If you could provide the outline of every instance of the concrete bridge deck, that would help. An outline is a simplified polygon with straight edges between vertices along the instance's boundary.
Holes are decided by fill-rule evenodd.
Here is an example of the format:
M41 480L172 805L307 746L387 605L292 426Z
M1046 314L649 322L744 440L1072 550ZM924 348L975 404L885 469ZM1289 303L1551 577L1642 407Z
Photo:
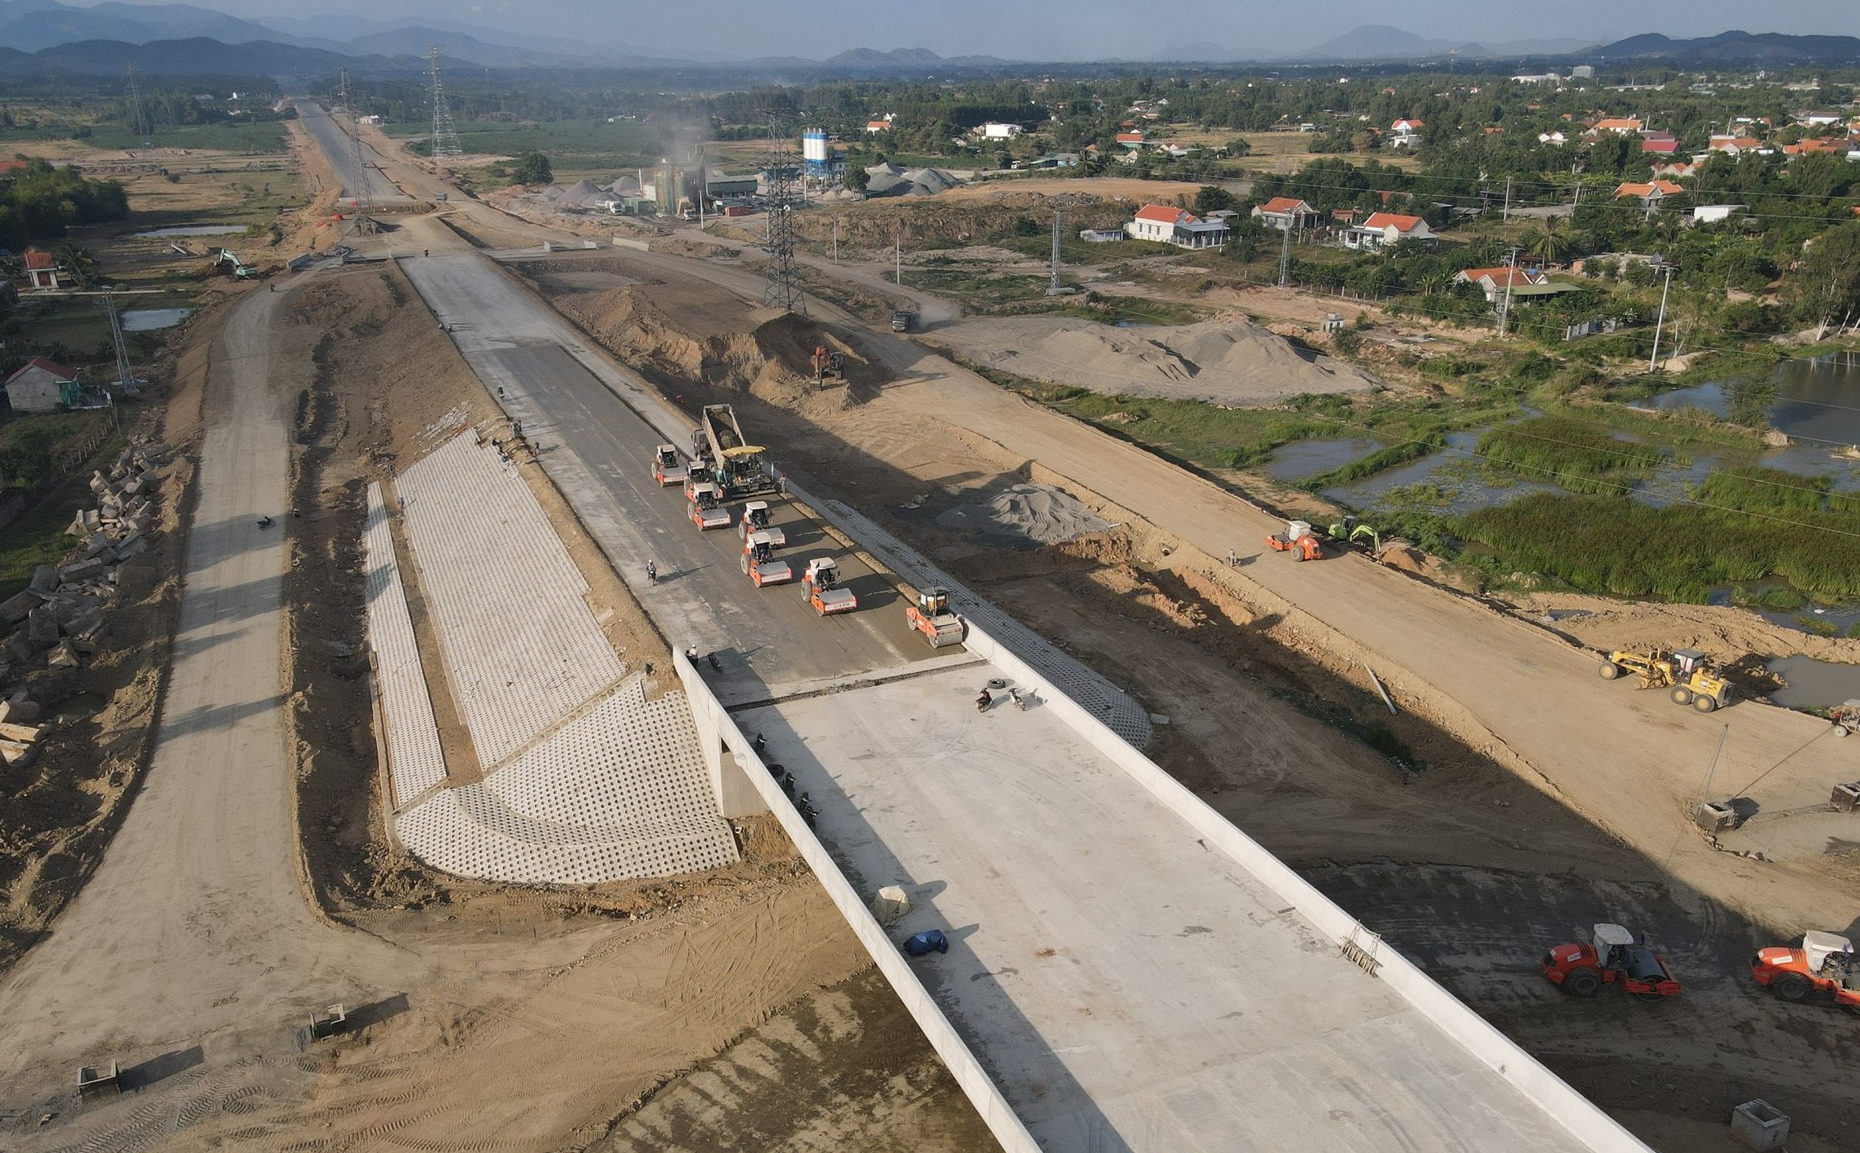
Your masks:
M969 650L987 663L949 664L902 633L902 606L884 597L831 628L693 554L693 581L644 590L643 603L672 637L698 636L706 646L775 653L712 684L680 654L675 658L725 814L772 809L1007 1150L1168 1150L1285 1147L1355 1153L1388 1150L1645 1150L1633 1137L1187 791L971 620ZM646 446L683 423L658 397L577 341L564 322L510 287L482 256L409 261L411 278L493 392L560 447L543 459L609 554L632 563L710 541L663 521L664 496L641 483ZM903 882L917 904L903 931L934 924L953 936L950 954L909 963L865 907L874 890ZM771 778L745 733L759 732L821 809L818 839ZM990 675L1036 690L1037 708L976 714L970 700ZM844 691L794 695L792 686L838 675ZM740 728L717 694L747 703Z

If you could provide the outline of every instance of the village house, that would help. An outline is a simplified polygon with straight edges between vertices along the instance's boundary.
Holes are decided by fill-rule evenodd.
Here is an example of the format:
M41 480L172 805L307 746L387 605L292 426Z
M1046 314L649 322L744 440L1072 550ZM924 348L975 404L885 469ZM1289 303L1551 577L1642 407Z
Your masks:
M1011 139L1020 136L1024 130L1023 126L1017 123L987 122L982 125L978 131L984 139L997 140Z
M1666 197L1682 193L1686 190L1680 185L1670 180L1660 179L1648 183L1624 182L1617 187L1615 194L1617 200L1630 197L1639 198L1645 204L1653 206Z
M1620 135L1637 135L1642 132L1643 123L1638 117L1616 118L1611 117L1598 120L1591 126L1586 135L1592 138L1597 138L1604 132L1614 133Z
M1405 149L1417 145L1420 140L1419 131L1424 125L1423 121L1416 119L1398 119L1391 125L1388 135L1388 143L1391 148Z
M1677 138L1669 134L1649 132L1642 132L1641 137L1641 149L1644 154L1667 156L1676 154L1679 146Z
M1422 217L1385 212L1372 213L1362 224L1345 229L1342 236L1345 247L1356 250L1373 251L1407 240L1430 242L1436 237Z
M1166 205L1150 204L1142 207L1125 229L1130 238L1170 244L1179 248L1192 249L1221 248L1228 238L1229 230L1225 221L1205 221L1183 209Z
M1497 303L1508 285L1514 289L1545 284L1548 278L1539 270L1506 266L1466 269L1456 274L1454 280L1475 285L1482 290L1488 303Z
M7 378L5 388L8 401L15 413L40 413L56 411L60 406L74 404L78 394L77 371L43 358L33 358Z
M23 254L23 262L28 281L28 288L34 290L54 290L61 287L59 276L62 271L52 254L35 247L28 247Z
M1251 215L1265 226L1282 231L1314 227L1319 219L1318 212L1302 199L1286 197L1275 197L1253 208Z
M1555 146L1560 146L1568 143L1568 136L1563 132L1559 130L1538 134L1538 140L1540 144Z
M1116 134L1115 142L1124 148L1132 150L1139 150L1145 146L1146 139L1143 133L1139 131L1123 131Z

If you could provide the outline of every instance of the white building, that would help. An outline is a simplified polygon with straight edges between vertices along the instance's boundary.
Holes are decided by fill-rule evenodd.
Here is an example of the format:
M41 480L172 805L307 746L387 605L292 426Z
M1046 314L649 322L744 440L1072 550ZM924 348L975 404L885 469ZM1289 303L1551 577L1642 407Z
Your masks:
M1012 139L1022 134L1024 130L1020 124L1014 123L988 122L981 126L982 136L986 139Z
M1362 224L1343 230L1342 239L1347 248L1372 251L1407 240L1431 241L1434 235L1425 220L1418 216L1378 212L1368 217Z
M1124 230L1133 239L1164 243L1187 249L1221 248L1228 238L1229 229L1225 221L1204 221L1184 209L1158 204L1150 204L1142 207Z

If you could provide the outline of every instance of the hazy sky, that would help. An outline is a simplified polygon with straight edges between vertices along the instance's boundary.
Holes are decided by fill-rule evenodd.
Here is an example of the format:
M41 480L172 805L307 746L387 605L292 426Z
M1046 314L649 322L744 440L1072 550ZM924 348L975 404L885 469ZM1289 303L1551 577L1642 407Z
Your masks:
M945 55L978 54L1033 60L1269 55L1306 49L1362 24L1387 24L1425 37L1486 42L1571 37L1603 43L1646 31L1691 38L1730 30L1860 35L1860 5L1853 0L1782 0L1761 5L1737 0L1564 0L1560 3L1522 3L1517 0L1439 0L1423 5L1374 0L1241 0L1224 4L1217 0L928 0L894 4L871 0L698 0L688 3L599 0L190 0L195 4L247 17L355 14L370 20L448 19L592 43L622 43L679 53L697 51L734 56L786 54L820 58L851 47L924 47Z

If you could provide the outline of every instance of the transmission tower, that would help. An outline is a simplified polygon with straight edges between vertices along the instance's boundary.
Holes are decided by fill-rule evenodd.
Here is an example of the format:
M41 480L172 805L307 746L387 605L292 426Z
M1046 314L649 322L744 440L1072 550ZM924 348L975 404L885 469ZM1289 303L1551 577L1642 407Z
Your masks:
M348 72L346 68L340 68L339 75L338 112L348 116L352 114Z
M114 303L114 288L106 286L103 292L104 304L109 318L116 361L116 384L119 390L128 391L134 389L135 384L118 311Z
M796 187L799 177L799 166L778 121L771 120L769 146L764 165L768 186L768 222L765 249L770 256L764 300L765 306L801 315L807 314L799 267L795 257L792 212L797 198Z
M152 121L145 122L145 115L134 68L133 64L126 66L126 82L127 86L130 118L130 128L132 135L143 138L144 147L149 147L150 141L146 138L152 135Z
M433 120L431 155L436 160L442 157L455 157L462 154L462 149L443 90L440 69L440 49L434 45L429 51Z

